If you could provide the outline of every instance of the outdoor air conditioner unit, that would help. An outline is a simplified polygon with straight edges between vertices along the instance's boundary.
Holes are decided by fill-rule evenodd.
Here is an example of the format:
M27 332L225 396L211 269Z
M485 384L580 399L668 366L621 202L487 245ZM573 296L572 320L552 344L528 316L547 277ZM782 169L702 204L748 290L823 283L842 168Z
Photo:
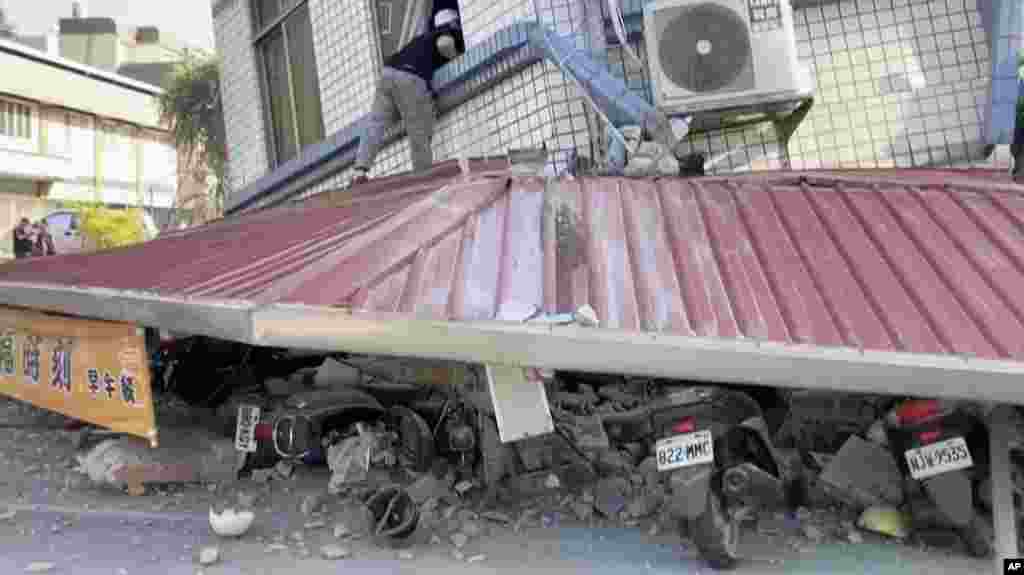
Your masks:
M745 107L795 100L811 92L797 60L792 10L790 0L656 0L646 4L644 10L645 38L655 104L667 111L687 113Z

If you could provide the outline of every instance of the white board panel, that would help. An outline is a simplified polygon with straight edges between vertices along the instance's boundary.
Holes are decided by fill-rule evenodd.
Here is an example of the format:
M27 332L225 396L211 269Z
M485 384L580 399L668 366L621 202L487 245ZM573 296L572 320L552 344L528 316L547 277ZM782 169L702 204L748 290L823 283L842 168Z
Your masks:
M495 412L500 438L503 444L553 432L554 426L543 382L536 374L536 370L510 366L487 364L486 369L488 384Z

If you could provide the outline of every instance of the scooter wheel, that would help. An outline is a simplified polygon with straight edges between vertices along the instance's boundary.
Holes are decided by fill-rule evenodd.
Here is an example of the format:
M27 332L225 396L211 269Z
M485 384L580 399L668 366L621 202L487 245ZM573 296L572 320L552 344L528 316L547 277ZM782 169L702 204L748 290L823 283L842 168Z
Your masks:
M708 490L706 510L695 519L687 520L686 530L698 549L703 559L712 567L719 570L731 569L736 567L739 559L737 550L739 537L739 523L731 518L725 511L720 496L712 490Z

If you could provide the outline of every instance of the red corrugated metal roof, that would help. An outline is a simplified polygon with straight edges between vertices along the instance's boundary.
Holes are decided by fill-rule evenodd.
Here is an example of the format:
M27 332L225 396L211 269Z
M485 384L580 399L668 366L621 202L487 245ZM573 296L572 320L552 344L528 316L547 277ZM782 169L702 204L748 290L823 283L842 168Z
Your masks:
M312 206L257 212L132 247L100 253L15 262L0 266L0 281L144 291L170 297L241 299L257 304L292 303L397 312L416 317L463 320L496 318L505 306L535 305L549 312L569 311L590 303L605 326L627 330L856 348L1024 360L1024 247L1024 187L970 173L892 170L880 173L765 173L731 177L645 180L615 178L543 179L499 174L467 180L444 177L396 180L339 207Z

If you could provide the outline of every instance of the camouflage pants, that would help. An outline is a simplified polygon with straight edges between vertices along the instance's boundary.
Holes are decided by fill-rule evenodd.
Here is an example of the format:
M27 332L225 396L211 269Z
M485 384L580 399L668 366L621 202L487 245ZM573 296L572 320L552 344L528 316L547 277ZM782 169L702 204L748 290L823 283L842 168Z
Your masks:
M431 143L435 117L434 102L426 81L412 73L384 66L378 82L370 116L359 144L355 167L370 169L380 148L385 132L399 117L404 121L406 133L408 137L414 171L429 170L433 162Z

